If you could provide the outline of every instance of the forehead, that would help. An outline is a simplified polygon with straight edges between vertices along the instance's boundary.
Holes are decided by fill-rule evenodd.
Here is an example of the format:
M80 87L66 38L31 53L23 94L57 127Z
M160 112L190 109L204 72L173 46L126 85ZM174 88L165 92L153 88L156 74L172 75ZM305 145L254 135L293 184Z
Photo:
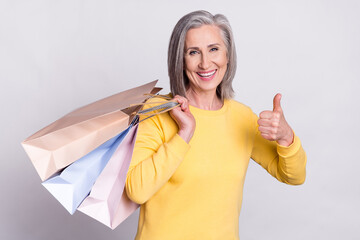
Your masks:
M207 46L208 45L216 43L219 44L224 44L222 37L220 28L214 25L202 25L201 27L188 30L185 40L185 46L188 47L199 47L203 45Z

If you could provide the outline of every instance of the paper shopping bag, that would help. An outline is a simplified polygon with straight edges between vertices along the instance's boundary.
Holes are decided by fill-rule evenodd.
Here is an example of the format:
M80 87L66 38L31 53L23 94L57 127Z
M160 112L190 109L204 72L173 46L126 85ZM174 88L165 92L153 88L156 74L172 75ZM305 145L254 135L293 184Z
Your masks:
M99 221L112 229L114 229L132 213L137 209L139 205L129 200L124 189L127 172L131 161L134 146L136 137L137 128L138 124L130 129L130 131L119 145L92 188L90 194L81 204L78 209L80 211Z
M73 111L34 134L22 142L24 148L30 158L40 177L44 181L70 164L84 156L105 142L126 129L128 127L132 117L133 109L129 109L130 104L143 102L148 97L144 94L157 92L161 89L154 87L157 81L154 81L149 83L111 96L82 107ZM139 109L139 107L135 107L135 110Z
M99 175L103 170L117 148L121 143L130 130L129 126L126 130L103 144L80 159L76 161L67 167L58 175L49 179L42 183L45 188L68 210L70 214L74 213L80 204L89 194L91 189Z
M79 207L78 210L96 219L112 229L114 229L132 213L137 209L139 205L133 202L127 197L125 189L125 183L128 169L130 165L133 150L135 142L138 124L135 124L129 132L128 134L120 144L92 188L90 194L82 203ZM147 116L141 120L143 121L155 115L169 111L179 105L177 102L171 101L166 101L166 102L138 112L137 114Z

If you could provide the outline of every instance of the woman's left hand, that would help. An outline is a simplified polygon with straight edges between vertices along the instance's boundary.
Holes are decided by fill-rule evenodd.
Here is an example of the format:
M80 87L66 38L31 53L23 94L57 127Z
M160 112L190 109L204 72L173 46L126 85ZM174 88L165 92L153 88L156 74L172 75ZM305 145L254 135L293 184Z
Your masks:
M285 119L280 103L281 97L282 97L280 93L275 95L273 102L273 111L264 111L260 113L258 122L260 134L266 139L272 141L277 141L278 144L284 146L289 146L292 144L294 136L293 131Z

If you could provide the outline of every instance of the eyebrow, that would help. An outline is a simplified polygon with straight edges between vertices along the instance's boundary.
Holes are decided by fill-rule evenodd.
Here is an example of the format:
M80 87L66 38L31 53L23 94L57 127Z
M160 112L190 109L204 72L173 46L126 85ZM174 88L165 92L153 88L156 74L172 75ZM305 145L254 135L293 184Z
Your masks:
M209 48L216 46L219 46L221 44L217 43L214 43L207 46ZM187 48L185 52L186 52L190 49L199 50L199 48L197 47L191 47Z

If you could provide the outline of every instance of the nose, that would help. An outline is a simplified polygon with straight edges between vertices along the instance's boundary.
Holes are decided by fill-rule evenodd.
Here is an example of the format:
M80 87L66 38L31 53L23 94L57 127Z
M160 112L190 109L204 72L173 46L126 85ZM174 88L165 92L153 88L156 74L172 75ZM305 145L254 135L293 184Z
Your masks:
M201 55L201 59L199 64L199 68L206 70L207 69L210 67L210 59L207 53L202 53Z

